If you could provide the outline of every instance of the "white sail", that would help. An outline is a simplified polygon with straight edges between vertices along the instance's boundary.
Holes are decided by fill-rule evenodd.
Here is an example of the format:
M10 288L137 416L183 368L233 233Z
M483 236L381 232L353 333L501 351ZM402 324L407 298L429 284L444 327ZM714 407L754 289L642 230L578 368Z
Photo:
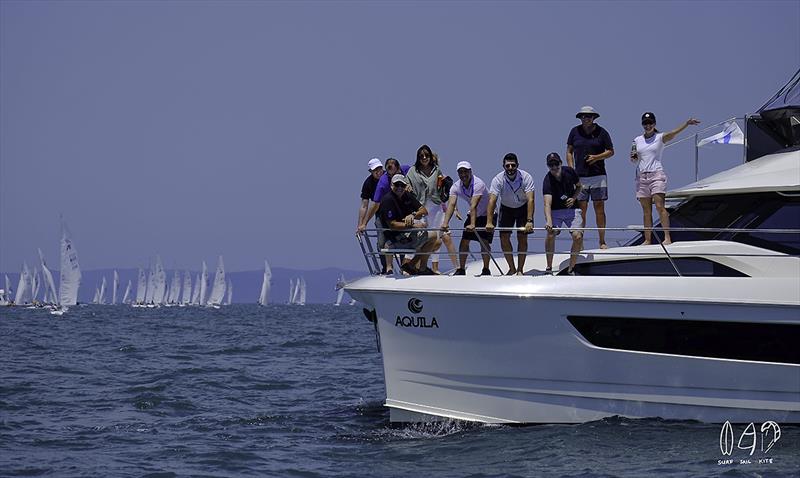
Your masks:
M13 291L11 287L11 283L9 278L7 274L4 274L5 284L5 293L6 301L10 301Z
M62 218L62 235L60 245L60 273L59 296L59 305L63 307L71 306L77 304L78 292L82 275L79 264L77 251L72 240L71 234L66 224Z
M30 276L30 272L28 266L24 261L20 275L19 279L16 293L14 301L17 305L21 305L25 303L30 295L29 292Z
M199 305L206 305L206 296L208 281L208 272L206 263L202 260L201 277L200 290L199 301Z
M147 280L145 272L142 268L139 268L138 274L137 289L135 301L138 304L143 304L146 298Z
M98 287L95 288L95 294L94 292L93 298L91 302L93 304L99 304L100 302L100 291Z
M337 291L337 297L334 305L338 306L342 303L344 292L343 286L345 282L344 277L341 273L337 280L335 288Z
M191 303L194 305L199 305L200 303L200 274L198 273L195 278L194 293L193 291Z
M301 277L299 280L299 299L298 304L301 305L305 305L306 303L306 283L305 279Z
M101 304L105 304L105 295L107 286L107 282L105 276L103 276L102 279L101 285L99 290L98 303Z
M43 301L46 303L53 304L57 303L56 290L52 274L47 266L41 249L38 249L40 259L40 263L45 289Z
M147 284L145 298L145 303L149 304L153 303L154 294L155 292L155 277L154 266L152 261L150 265L150 270L147 276Z
M111 304L114 305L116 304L118 288L119 288L119 277L118 273L115 269L113 272L112 293Z
M263 278L261 290L258 302L258 304L264 306L268 304L269 299L269 295L271 287L271 277L272 275L270 267L267 260L265 260L264 263L265 268Z
M294 304L296 290L295 285L295 280L290 278L289 283L289 293L288 304Z
M168 298L166 303L172 304L176 304L178 303L181 291L181 282L179 273L177 269L176 269L173 274L172 280L170 284Z
M132 283L130 279L129 280L123 296L122 303L122 304L126 304L129 303L130 296L132 285Z
M156 255L156 263L154 273L155 276L154 281L154 286L155 288L153 300L155 304L162 304L164 303L166 288L166 272L164 271L163 264L159 255Z
M226 300L225 305L231 305L232 301L233 290L233 286L231 280L229 279L227 280L226 293Z
M41 282L39 276L38 268L35 264L33 272L31 276L31 303L36 303L37 299L40 288Z
M211 291L208 300L208 305L221 305L224 295L226 286L224 265L222 256L219 256L218 263L215 273Z
M189 271L185 271L184 275L183 288L181 300L181 304L185 305L191 303L192 285L191 280L191 276Z

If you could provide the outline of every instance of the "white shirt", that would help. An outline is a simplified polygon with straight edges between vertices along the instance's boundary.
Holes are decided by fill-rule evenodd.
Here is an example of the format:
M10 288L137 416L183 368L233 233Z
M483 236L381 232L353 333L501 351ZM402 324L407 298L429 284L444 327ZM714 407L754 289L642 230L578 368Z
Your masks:
M639 159L637 163L637 173L661 171L663 168L661 160L665 145L663 141L663 133L656 133L651 141L646 140L643 135L638 136L634 139Z
M493 178L488 192L499 197L501 205L511 208L517 208L527 204L527 192L534 192L534 184L532 176L524 170L518 169L514 181L510 180L504 171L499 173Z
M477 205L476 210L477 216L486 216L488 207L488 195L485 184L481 179L473 174L471 183L469 187L464 188L460 179L453 184L450 191L450 195L453 195L466 201L468 206L471 204L471 200L474 195L480 195L481 197Z

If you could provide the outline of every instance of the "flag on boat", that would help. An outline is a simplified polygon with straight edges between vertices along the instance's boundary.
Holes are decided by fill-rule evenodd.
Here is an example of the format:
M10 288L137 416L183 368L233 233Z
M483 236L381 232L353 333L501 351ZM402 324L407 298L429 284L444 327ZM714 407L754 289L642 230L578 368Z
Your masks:
M700 147L709 144L737 144L744 145L744 135L738 125L734 120L726 123L722 132L700 140L698 141L697 146Z

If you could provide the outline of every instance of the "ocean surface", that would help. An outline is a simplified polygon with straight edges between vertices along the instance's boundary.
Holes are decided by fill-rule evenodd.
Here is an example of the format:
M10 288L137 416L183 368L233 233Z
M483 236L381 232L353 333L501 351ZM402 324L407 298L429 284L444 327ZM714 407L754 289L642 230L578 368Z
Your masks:
M720 425L653 419L634 420L615 418L578 425L500 426L454 422L432 425L390 426L385 407L381 357L376 349L374 330L357 307L232 305L221 309L175 308L147 309L118 306L86 306L74 308L61 318L40 310L0 307L0 476L121 476L144 477L207 476L343 477L658 476L800 476L800 427L781 424L781 436L770 451L735 449L729 458L720 452ZM737 442L746 425L734 425ZM742 447L752 440L746 434Z

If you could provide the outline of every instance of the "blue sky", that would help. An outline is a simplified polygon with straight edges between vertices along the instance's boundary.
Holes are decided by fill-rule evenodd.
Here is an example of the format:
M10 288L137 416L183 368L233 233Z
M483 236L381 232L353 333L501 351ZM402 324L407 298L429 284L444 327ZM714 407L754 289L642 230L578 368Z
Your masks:
M38 246L57 264L59 213L64 215L74 235L83 269L144 266L158 252L168 267L197 268L203 258L212 264L223 253L228 270L258 270L266 257L274 266L310 269L327 266L358 268L364 263L354 237L360 188L369 158L393 156L411 163L418 145L426 143L439 153L445 172L454 176L456 161L470 160L477 175L487 180L499 171L502 155L513 150L540 187L547 152L562 153L578 107L591 104L602 114L597 122L609 130L618 152L608 163L610 198L606 208L610 227L641 223L640 209L633 195L633 167L627 158L630 142L640 131L641 112L655 111L661 129L671 129L692 114L708 124L754 111L791 77L800 64L800 1L681 2L123 2L22 2L5 0L0 3L0 271L18 271L23 260L34 263ZM668 149L664 161L672 188L694 180L694 149L687 143ZM741 162L740 147L715 146L702 151L701 176ZM536 226L543 226L541 198L537 190Z

